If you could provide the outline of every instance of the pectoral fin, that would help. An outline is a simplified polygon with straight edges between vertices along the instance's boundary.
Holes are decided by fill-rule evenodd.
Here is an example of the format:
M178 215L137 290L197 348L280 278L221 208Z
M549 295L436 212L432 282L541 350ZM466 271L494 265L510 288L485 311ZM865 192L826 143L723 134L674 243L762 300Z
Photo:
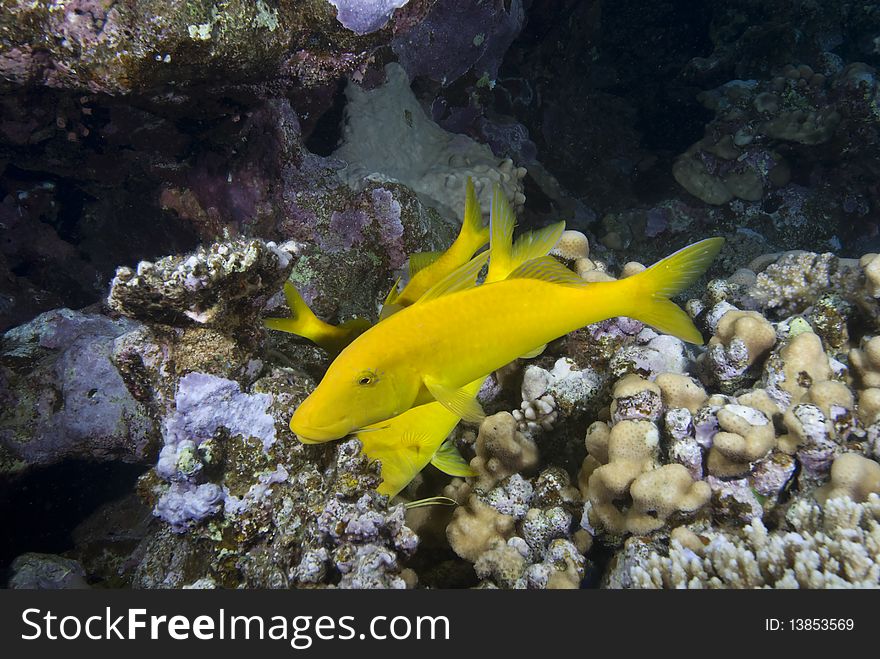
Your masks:
M466 462L452 442L448 438L440 446L431 461L434 466L445 473L452 476L465 477L476 476L477 472Z
M425 378L424 383L431 395L448 410L463 420L474 423L481 423L486 416L482 408L472 393L467 392L466 388L449 388L430 378Z
M522 355L520 358L525 359L530 359L538 356L543 353L546 348L547 344L543 344L536 349Z

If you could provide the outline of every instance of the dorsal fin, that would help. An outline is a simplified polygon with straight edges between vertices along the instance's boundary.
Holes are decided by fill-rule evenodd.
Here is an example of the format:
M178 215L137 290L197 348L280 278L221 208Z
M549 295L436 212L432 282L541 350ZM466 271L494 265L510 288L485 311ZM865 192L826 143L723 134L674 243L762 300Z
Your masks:
M462 228L458 240L464 240L468 244L472 246L473 251L477 251L489 241L489 228L483 226L482 211L477 197L472 179L469 175L466 182L466 190L465 207L462 222Z
M430 300L475 286L477 276L489 257L490 251L488 250L476 256L468 262L448 275L423 294L415 304L421 304Z
M438 251L431 251L427 252L419 252L411 254L409 258L408 274L410 279L417 273L435 262L442 253Z
M526 262L511 273L508 279L531 279L569 286L582 287L588 284L576 274L549 255Z
M500 185L495 183L493 187L493 195L490 216L490 247L492 253L487 276L488 281L498 281L503 279L517 266L512 262L513 242L513 237L515 226L515 216Z
M513 247L512 260L516 267L530 260L546 256L558 242L565 229L565 222L561 221L541 229L528 232L519 237Z

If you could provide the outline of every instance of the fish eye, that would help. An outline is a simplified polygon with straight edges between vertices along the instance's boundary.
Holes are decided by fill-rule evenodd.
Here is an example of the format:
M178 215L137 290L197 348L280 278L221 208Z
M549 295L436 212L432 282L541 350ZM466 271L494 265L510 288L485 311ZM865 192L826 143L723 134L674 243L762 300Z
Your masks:
M361 386L368 386L374 383L378 379L375 373L371 371L367 371L360 374L357 379L357 384Z

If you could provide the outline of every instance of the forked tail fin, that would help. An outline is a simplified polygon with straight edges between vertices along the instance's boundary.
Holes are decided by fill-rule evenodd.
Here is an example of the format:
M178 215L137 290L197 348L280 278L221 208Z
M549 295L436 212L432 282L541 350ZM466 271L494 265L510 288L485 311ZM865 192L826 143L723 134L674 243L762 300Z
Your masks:
M287 281L284 285L284 294L292 315L287 318L266 318L263 322L267 328L291 333L308 339L334 355L338 353L359 334L363 332L371 324L367 321L362 319L353 319L339 326L334 326L319 319L310 308L293 285Z
M623 303L629 307L622 314L639 320L656 328L662 332L676 336L691 343L702 344L704 339L687 314L669 299L688 288L705 272L720 250L724 242L722 237L703 240L686 247L661 260L643 272L623 280L630 290Z

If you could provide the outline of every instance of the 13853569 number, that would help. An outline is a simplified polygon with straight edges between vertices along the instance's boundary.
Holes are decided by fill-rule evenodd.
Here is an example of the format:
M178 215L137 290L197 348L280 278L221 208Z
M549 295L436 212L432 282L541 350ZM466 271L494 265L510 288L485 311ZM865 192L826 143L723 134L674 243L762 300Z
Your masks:
M852 631L854 628L854 620L850 618L842 618L838 619L830 618L791 618L789 621L789 629L793 631Z

